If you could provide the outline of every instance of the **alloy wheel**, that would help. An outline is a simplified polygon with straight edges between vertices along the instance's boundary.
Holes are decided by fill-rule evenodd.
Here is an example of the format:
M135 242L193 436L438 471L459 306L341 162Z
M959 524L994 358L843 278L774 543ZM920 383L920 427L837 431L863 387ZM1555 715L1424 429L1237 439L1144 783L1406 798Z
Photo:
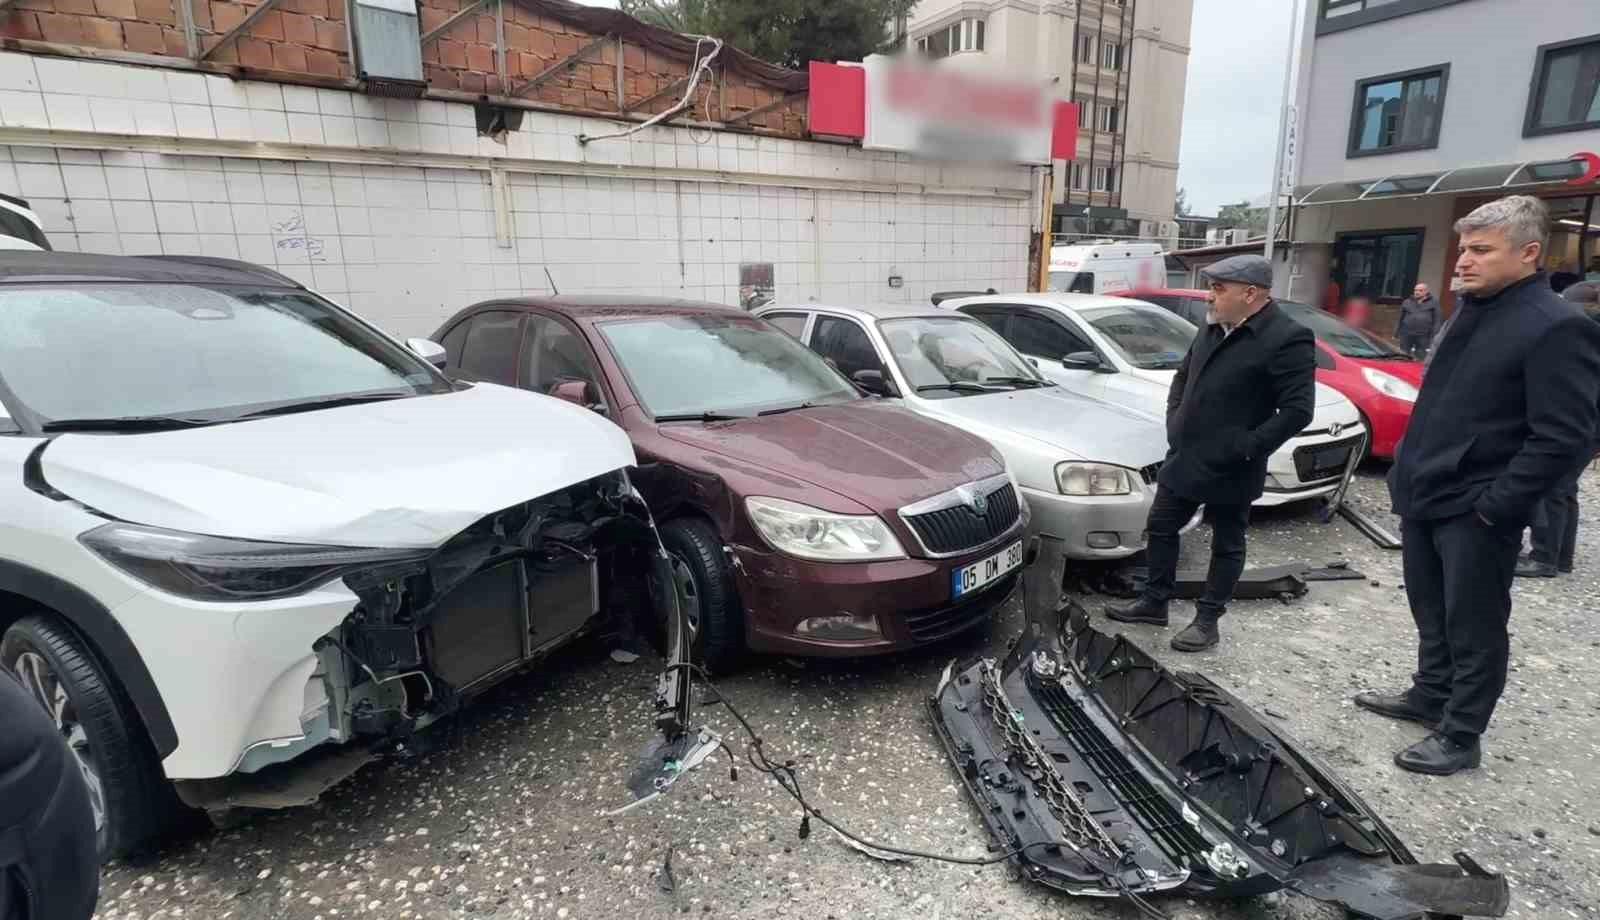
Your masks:
M107 817L104 787L95 764L86 730L80 721L64 684L43 655L35 651L23 651L16 660L12 668L25 691L35 698L51 717L59 733L72 753L87 786L97 834L103 839L107 829Z
M699 636L702 615L699 589L694 574L687 561L681 554L669 552L674 584L688 631L689 646L693 648Z

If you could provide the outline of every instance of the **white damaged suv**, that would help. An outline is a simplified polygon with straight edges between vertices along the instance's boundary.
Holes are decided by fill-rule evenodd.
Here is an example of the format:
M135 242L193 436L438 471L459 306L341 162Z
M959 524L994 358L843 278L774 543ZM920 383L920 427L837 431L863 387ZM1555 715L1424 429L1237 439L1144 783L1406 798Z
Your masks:
M0 663L51 713L89 781L104 855L119 855L156 839L194 808L266 807L304 800L502 678L597 625L603 612L649 604L653 525L625 472L636 461L626 434L592 411L539 395L496 386L453 384L431 364L443 350L421 339L404 345L275 271L230 261L0 252L0 569Z

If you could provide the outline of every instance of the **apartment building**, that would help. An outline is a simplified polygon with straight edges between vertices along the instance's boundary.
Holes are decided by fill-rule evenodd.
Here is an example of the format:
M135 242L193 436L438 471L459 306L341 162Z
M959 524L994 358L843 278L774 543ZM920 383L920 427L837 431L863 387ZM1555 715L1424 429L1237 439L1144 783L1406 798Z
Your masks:
M1048 82L1058 98L1079 103L1079 138L1076 158L1055 163L1056 232L1173 239L1177 234L1174 210L1193 0L922 0L911 15L908 32L911 49L930 57L950 60L950 66L984 67Z
M1453 221L1485 201L1514 192L1545 197L1552 211L1553 233L1545 255L1545 269L1571 275L1600 274L1600 101L1600 3L1582 0L1311 0L1304 26L1298 97L1299 129L1292 262L1283 273L1288 294L1314 303L1333 296L1330 279L1342 295L1365 294L1384 304L1397 304L1421 280L1443 293L1447 305L1457 243Z

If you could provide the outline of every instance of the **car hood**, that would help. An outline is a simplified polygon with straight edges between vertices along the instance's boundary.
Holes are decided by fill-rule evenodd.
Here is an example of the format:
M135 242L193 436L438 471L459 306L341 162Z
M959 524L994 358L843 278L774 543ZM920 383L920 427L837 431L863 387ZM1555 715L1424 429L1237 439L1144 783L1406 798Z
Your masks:
M1161 416L1116 405L1056 386L1029 390L1018 390L938 400L920 399L917 406L928 414L998 443L1017 445L1026 440L1067 458L1109 463L1136 469L1162 460L1166 453L1166 432Z
M771 416L716 423L669 423L658 426L661 436L705 453L698 463L715 467L732 460L751 466L766 476L776 473L834 493L881 514L964 484L1000 473L1005 468L989 443L889 403L865 401L806 409Z
M547 397L486 383L455 392L371 403L170 432L130 435L67 434L56 437L42 453L41 469L48 486L108 516L130 522L216 536L323 545L420 548L438 546L488 514L635 463L631 442L621 429L591 411Z
M1408 360L1382 360L1345 358L1362 367L1368 367L1394 376L1420 389L1424 367L1423 362Z

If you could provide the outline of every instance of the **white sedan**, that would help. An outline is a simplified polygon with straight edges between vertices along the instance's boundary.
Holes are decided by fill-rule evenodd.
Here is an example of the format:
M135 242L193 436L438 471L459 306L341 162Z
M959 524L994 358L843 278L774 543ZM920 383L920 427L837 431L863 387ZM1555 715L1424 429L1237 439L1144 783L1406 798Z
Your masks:
M1129 298L1080 294L1003 294L948 300L940 304L982 320L1035 362L1044 375L1069 390L1163 417L1172 379L1197 330L1193 324L1157 306ZM1365 431L1358 409L1343 394L1318 383L1313 422L1269 457L1265 492L1254 504L1259 507L1281 505L1318 497L1335 491L1353 451L1358 449Z

